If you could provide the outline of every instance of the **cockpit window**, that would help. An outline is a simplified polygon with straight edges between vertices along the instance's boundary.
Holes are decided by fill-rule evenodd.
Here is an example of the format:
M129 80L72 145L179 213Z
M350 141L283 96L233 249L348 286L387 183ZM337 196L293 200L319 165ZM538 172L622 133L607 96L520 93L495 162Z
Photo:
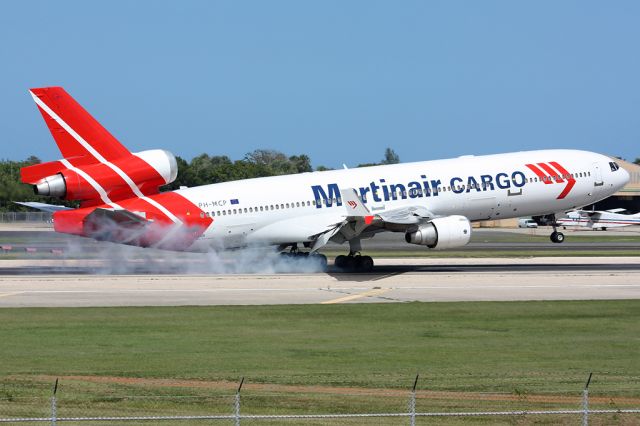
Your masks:
M616 171L621 167L615 162L609 162L609 163L611 170L612 171Z

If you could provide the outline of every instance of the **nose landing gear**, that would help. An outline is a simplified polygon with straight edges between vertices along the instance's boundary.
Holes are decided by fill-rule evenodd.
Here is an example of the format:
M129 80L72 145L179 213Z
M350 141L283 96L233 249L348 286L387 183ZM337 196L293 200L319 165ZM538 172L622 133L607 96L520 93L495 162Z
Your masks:
M552 223L553 231L550 236L550 240L554 243L563 243L565 239L564 233L557 231L557 224L555 215L553 215L552 218Z
M552 232L550 236L550 240L554 243L560 243L564 242L565 238L564 234L561 232L556 231L554 226L554 231Z

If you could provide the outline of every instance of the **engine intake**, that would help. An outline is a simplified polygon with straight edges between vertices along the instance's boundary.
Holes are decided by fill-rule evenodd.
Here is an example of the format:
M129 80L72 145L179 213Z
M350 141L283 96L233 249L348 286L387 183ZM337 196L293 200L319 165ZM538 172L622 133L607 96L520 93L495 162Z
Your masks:
M64 178L62 174L57 174L50 176L46 177L37 184L33 185L34 193L37 195L48 196L60 198L64 198L66 195L66 183Z
M469 221L466 217L458 215L446 216L448 217L437 218L420 227L416 231L405 233L405 241L412 244L423 245L433 249L444 249L463 246L469 243L471 235L471 225Z

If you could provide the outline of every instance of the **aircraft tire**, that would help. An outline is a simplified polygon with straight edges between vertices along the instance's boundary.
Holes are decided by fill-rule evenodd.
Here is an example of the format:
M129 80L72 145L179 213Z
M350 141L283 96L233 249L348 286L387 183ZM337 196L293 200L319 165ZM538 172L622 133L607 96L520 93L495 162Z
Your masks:
M328 264L327 258L325 255L321 254L315 254L311 256L314 260L317 260L320 266L323 271L326 271Z
M357 267L358 272L370 272L372 271L374 266L374 262L372 258L369 256L361 256L360 258L359 256L358 269Z
M565 239L565 237L563 233L562 232L558 232L556 236L556 243L563 243Z
M347 258L348 257L344 255L340 255L336 257L334 261L334 266L341 269L345 269L348 261Z

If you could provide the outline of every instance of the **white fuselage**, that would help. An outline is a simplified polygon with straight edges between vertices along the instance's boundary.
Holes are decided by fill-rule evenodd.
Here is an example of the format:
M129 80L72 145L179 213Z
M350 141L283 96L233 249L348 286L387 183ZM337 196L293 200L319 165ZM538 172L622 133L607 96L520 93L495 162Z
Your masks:
M368 209L374 214L409 206L422 206L437 216L462 215L473 221L490 220L549 214L578 208L608 197L625 185L630 176L622 169L614 171L608 166L612 159L603 155L579 150L541 150L482 156L467 156L450 159L251 179L183 189L177 191L213 218L213 222L196 244L230 247L256 243L272 245L312 241L311 237L344 220L348 213L342 203L340 189L355 188ZM550 178L540 178L540 169ZM529 165L538 165L536 173Z

